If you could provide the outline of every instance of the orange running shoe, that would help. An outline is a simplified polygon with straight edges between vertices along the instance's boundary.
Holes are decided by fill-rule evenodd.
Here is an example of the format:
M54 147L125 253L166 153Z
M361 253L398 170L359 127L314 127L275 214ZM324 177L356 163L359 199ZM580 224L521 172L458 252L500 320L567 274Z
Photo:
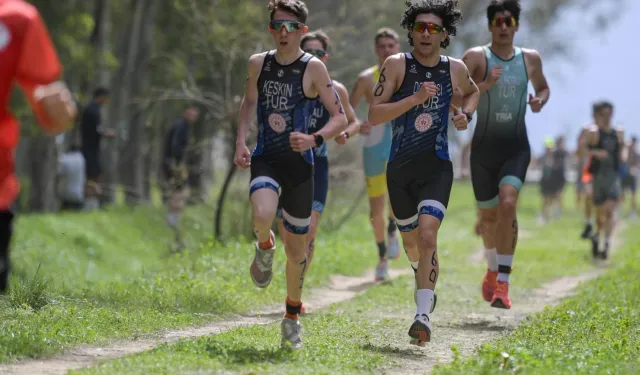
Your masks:
M508 289L509 285L508 283L502 281L498 281L496 289L493 297L491 302L491 306L497 308L510 309L511 303L508 293Z
M487 270L482 282L482 293L483 297L487 302L491 302L495 292L496 288L496 282L498 274L498 271L493 271Z

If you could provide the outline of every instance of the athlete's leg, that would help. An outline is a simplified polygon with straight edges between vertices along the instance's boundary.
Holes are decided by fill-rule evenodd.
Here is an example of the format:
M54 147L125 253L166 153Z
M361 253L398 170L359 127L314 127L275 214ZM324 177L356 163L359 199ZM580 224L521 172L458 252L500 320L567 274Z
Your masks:
M496 243L495 242L497 217L498 193L498 177L499 169L488 166L483 164L481 159L482 155L473 152L473 149L470 163L472 184L478 208L481 231L485 253L485 257L487 264L487 270L483 278L481 287L483 298L489 302L493 296L496 286L498 269Z
M284 172L286 185L282 193L282 207L283 225L287 233L285 237L285 252L287 257L286 270L286 284L287 288L286 311L282 324L282 338L281 345L286 348L298 348L302 346L301 333L301 327L298 320L302 307L302 292L308 263L307 258L308 247L307 240L311 223L314 184L313 177L313 166L306 163L302 157L293 160L287 167L291 169Z
M525 179L527 169L530 162L530 150L527 148L522 150L505 162L501 169L500 175L502 176L499 186L498 209L496 227L496 244L498 264L498 273L496 290L491 302L491 307L503 308L510 309L511 303L508 293L508 288L513 259L518 239L518 224L516 212L519 193Z
M278 205L281 188L280 183L274 169L275 163L270 163L259 157L252 157L251 166L250 198L252 209L252 221L253 227L257 240L255 244L255 255L250 267L250 274L255 285L259 287L266 287L270 284L272 277L272 264L275 251L275 236L271 229Z
M393 259L398 259L400 256L400 252L399 237L397 227L396 219L392 209L390 200L387 196L389 214L387 230L388 241L387 252L388 258Z
M630 179L630 183L629 187L630 189L631 211L631 219L633 220L637 214L637 204L636 187L637 183L636 178L636 176L631 176Z
M11 241L13 230L13 220L14 214L10 211L2 211L0 214L0 295L8 292L8 285L10 270L10 256L9 256Z
M592 216L593 204L593 189L592 176L588 174L584 174L583 177L585 200L584 198L584 217L585 227L581 235L581 238L586 239L591 237L593 229L593 220Z
M435 290L439 273L439 264L437 252L437 239L438 231L445 216L453 181L453 168L451 162L437 159L438 164L430 162L434 169L441 171L433 174L423 181L419 191L418 220L420 236L418 247L421 261L418 268L417 277L417 307L416 318L409 331L411 337L418 340L418 344L430 340L431 330L428 314L432 312L435 305Z

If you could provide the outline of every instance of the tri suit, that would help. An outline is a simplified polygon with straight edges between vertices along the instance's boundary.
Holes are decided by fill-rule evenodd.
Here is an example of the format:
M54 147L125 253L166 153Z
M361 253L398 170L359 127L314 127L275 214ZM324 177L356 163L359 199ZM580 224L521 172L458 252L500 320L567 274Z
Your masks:
M363 155L364 169L368 196L371 198L382 196L387 193L386 174L386 168L391 146L392 134L391 123L386 124L373 127L370 133L364 136L363 147ZM372 66L374 82L378 82L380 75L379 66Z
M329 175L329 169L327 143L326 141L319 147L313 147L314 157L313 195L312 211L323 213L328 193ZM308 129L311 134L319 131L329 122L331 116L329 112L319 99L313 109ZM282 209L280 200L276 216L282 219Z
M425 103L413 107L409 111L392 121L393 136L387 171L387 183L392 209L397 218L399 231L408 232L418 227L419 215L431 215L442 221L445 215L453 182L453 168L448 148L448 131L449 109L453 91L450 70L450 61L448 57L442 56L438 64L432 67L422 66L411 53L405 53L405 73L401 87L392 97L392 102L397 102L414 94L424 82L433 81L440 89L437 95L428 99Z
M593 156L590 165L590 172L593 176L593 203L597 206L604 204L606 201L611 200L615 201L619 199L621 192L621 182L619 177L620 161L620 146L618 134L614 128L607 130L599 130L599 137L598 144L590 148L593 149L599 149L607 151L607 157L601 160Z
M530 161L530 147L525 122L527 104L528 78L524 53L521 48L515 46L513 58L506 60L502 60L492 52L488 46L483 46L487 66L485 75L495 66L502 65L502 75L493 87L481 94L477 112L477 123L472 140L470 162L472 183L478 208L491 208L497 206L500 185L509 184L520 190L524 182Z
M313 198L313 166L314 162L313 151L296 152L291 148L289 137L292 132L308 133L310 121L318 99L306 97L303 87L303 79L308 63L313 56L306 52L289 65L280 65L275 58L275 49L266 54L258 81L259 102L257 110L258 128L257 144L252 153L250 195L259 189L268 188L278 193L282 207L283 224L287 231L297 234L305 234L309 231Z

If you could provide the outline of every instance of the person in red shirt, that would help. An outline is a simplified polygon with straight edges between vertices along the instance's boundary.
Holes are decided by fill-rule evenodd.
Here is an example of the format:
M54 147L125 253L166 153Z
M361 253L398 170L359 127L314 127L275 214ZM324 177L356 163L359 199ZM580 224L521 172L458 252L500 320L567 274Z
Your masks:
M58 80L62 72L62 67L47 29L35 7L22 0L0 0L0 294L7 290L9 271L9 245L11 240L13 216L12 207L19 193L19 183L15 174L14 155L19 139L19 127L16 120L7 109L12 88L15 83L21 88L34 112L39 124L47 133L54 135L67 130L72 124L77 112L76 106L66 86Z

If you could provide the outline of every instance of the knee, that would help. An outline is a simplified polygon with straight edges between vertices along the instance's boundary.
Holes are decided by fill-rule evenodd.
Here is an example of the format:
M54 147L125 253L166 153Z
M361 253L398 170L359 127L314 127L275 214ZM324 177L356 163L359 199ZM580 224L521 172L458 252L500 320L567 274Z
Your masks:
M422 252L426 251L430 251L436 248L437 244L437 230L432 228L425 228L421 230L420 236L421 234L422 245L420 248Z
M289 235L285 241L285 250L287 257L288 261L298 264L305 260L306 255L305 242L305 237L302 235Z
M254 224L258 226L270 226L273 218L276 213L260 205L256 205L253 209L253 216Z
M505 214L515 214L517 202L517 193L513 193L509 192L503 193L501 192L499 196L499 201L498 210Z

